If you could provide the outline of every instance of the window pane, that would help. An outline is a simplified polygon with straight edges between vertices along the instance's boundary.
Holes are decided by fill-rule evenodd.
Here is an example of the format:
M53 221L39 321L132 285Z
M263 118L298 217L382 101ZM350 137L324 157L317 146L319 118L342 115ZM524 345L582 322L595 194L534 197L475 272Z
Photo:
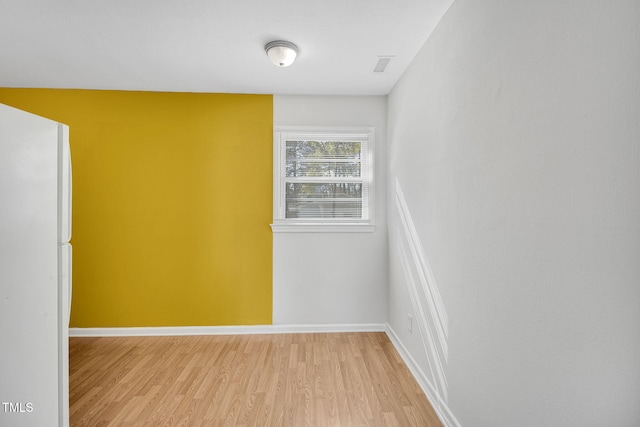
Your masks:
M355 141L350 142L340 141L286 141L286 177L361 177L361 142Z
M287 160L292 159L348 159L359 160L361 157L361 141L286 141L286 154Z
M358 219L362 217L362 183L286 183L286 218L351 218Z
M345 162L317 161L311 162L301 159L294 159L287 162L286 169L286 177L350 177L359 178L361 175L361 166L360 162Z

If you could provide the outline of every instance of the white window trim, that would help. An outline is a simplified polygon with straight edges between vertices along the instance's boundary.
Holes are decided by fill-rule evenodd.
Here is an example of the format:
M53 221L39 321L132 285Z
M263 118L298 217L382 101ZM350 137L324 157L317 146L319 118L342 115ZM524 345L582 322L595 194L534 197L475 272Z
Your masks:
M273 147L273 220L271 227L274 233L306 232L311 233L336 232L373 232L375 228L375 200L374 161L375 133L373 127L313 127L279 126L274 128ZM356 137L368 139L368 157L363 160L367 162L366 171L362 171L368 176L363 176L363 180L368 180L368 219L364 220L324 221L316 219L312 220L290 219L284 219L284 205L285 201L284 178L280 175L283 169L281 163L284 159L285 140L293 138L324 138L328 136L347 139Z

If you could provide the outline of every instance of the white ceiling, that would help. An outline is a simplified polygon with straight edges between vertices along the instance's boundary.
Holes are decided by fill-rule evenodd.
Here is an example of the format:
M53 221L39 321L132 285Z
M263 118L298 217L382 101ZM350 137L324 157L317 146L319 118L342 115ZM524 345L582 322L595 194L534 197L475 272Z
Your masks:
M239 93L380 95L389 92L454 0L0 0L0 87L31 87ZM290 68L279 68L271 64L263 49L266 42L283 38L298 45L300 55ZM394 56L384 73L373 73L378 56Z

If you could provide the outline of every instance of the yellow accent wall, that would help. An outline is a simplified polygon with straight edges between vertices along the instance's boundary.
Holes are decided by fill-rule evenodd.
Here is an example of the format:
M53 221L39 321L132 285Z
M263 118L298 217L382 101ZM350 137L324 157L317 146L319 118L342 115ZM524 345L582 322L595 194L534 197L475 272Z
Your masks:
M71 327L120 327L241 325L272 324L272 236L269 226L272 216L272 142L273 104L271 95L205 94L45 89L0 89L1 102L69 125L73 172L73 293Z

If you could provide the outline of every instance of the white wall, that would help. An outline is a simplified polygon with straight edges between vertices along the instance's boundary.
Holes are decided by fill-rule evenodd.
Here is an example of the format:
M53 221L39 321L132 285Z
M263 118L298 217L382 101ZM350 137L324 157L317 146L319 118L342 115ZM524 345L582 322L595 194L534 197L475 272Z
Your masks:
M376 228L373 233L273 233L273 323L282 325L373 324L384 324L386 320L387 277L386 190L386 97L378 96L353 97L341 96L276 96L274 98L274 126L373 126L375 130L375 208Z
M414 225L416 242L425 249L423 262L433 269L433 281L448 315L448 356L443 368L447 382L439 395L463 426L640 426L640 44L640 4L637 0L597 1L573 0L560 1L456 0L389 97L389 234L391 253L388 323L432 383L433 354L428 357L415 327L411 335L406 328L407 313L412 312L407 277L417 277L415 261L409 255L409 268L400 264L400 248L410 247L396 204L395 185L399 181Z

